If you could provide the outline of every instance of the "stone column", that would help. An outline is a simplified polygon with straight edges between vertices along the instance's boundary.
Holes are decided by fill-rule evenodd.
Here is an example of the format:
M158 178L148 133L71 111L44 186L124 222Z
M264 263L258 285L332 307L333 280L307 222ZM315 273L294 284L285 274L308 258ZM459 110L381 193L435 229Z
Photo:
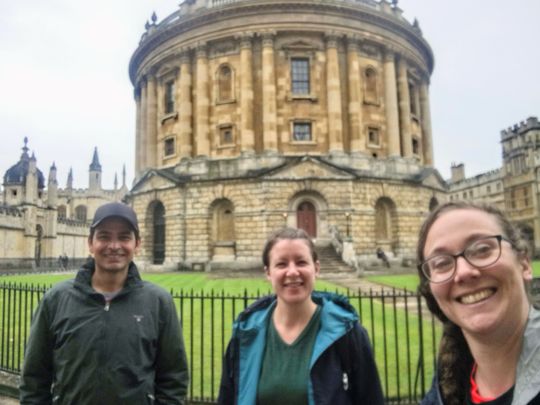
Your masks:
M433 166L433 148L432 135L431 118L429 96L429 85L427 79L422 81L420 88L420 107L421 117L422 139L422 146L424 161L424 165Z
M347 40L347 53L348 75L349 99L348 107L349 117L350 145L351 152L366 151L366 146L365 135L363 127L362 109L363 105L362 98L362 76L360 68L359 53L359 47L358 40L350 36Z
M196 148L195 153L196 156L209 156L210 152L209 127L209 100L208 65L208 61L206 44L201 44L197 47L196 54L197 59L196 76L196 114L195 118L196 136L195 144Z
M277 145L278 141L277 134L277 113L275 71L274 48L274 33L264 33L262 37L262 84L263 116L263 130L264 152L277 152Z
M149 74L147 78L147 118L146 125L147 131L145 139L146 161L146 168L152 168L156 167L157 161L157 128L158 124L157 109L157 98L156 79L154 75Z
M187 51L180 55L180 75L178 83L179 99L179 105L178 109L179 113L179 157L191 157L193 148L192 141L192 135L193 131L192 124L192 116L193 112L191 92L192 85L191 62L189 51Z
M141 112L142 104L142 94L141 83L137 83L135 87L134 92L134 96L136 104L136 132L135 155L135 175L137 179L141 173L141 160L140 155L142 151L141 141L142 135L141 124L142 110Z
M389 49L386 49L384 55L384 79L386 114L386 131L388 146L388 154L390 157L401 156L400 146L399 123L399 119L397 95L396 70L395 67L395 56L393 51Z
M139 161L139 168L141 173L148 167L147 162L146 137L147 139L147 110L148 112L147 105L148 98L147 95L147 85L146 78L142 78L140 83L141 91L141 100L140 127L140 135L139 142L137 145L137 158Z
M253 86L253 73L252 60L253 56L252 49L252 34L243 34L240 39L240 77L241 83L240 106L241 113L240 132L240 149L242 153L254 153L253 106L254 99Z
M327 94L328 127L330 152L343 152L343 126L342 117L341 86L337 46L338 44L338 39L336 35L331 34L326 36L326 70L327 74L326 78Z
M404 157L412 157L413 153L412 149L411 124L411 116L410 99L407 69L407 62L402 56L398 61L398 84L399 106L401 140L402 151Z

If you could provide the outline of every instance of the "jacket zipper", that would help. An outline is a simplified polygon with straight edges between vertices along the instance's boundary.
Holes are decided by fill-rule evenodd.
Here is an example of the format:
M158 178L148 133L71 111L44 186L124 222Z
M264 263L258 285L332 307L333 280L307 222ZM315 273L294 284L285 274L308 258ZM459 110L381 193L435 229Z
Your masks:
M110 301L106 301L105 305L104 310L108 312L110 307Z

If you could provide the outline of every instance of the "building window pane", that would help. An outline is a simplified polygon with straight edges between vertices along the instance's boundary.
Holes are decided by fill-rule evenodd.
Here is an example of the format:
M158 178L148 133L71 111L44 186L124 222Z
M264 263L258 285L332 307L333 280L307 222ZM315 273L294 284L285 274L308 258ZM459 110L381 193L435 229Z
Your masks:
M174 138L169 138L164 141L164 155L166 156L170 156L175 154L175 142Z
M311 123L294 123L293 126L293 141L311 141L312 139L311 128Z
M233 130L232 126L222 126L224 127L220 127L219 132L220 130L220 145L230 145L234 144L234 141Z
M173 113L175 109L174 88L174 81L170 81L165 84L165 112L166 114Z
M310 94L310 84L309 59L305 58L293 58L291 61L292 92L294 94Z
M225 65L220 68L219 71L218 79L219 97L218 95L220 101L226 101L232 99L232 73L230 67Z
M368 142L370 145L374 145L378 146L380 145L379 130L376 128L368 128Z

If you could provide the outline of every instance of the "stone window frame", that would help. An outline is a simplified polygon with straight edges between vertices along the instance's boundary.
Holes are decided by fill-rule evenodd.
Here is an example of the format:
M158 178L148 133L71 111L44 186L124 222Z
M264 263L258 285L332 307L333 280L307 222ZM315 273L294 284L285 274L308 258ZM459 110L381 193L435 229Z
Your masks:
M380 106L381 102L381 87L380 78L381 76L379 70L374 64L369 64L361 70L362 77L363 97L362 96L363 103L367 105ZM367 78L367 74L369 71L373 71L375 75L374 82L375 82L374 97L368 97L368 92L367 85L368 81Z
M419 136L415 134L414 133L411 137L411 149L414 156L419 157L421 156L422 152L421 140Z
M232 65L232 64L228 62L224 62L219 64L215 72L214 87L215 101L215 105L236 103L236 85L235 87L236 79L236 71ZM231 93L229 98L221 98L220 89L220 77L221 69L225 67L229 68L231 76L230 79L230 86L231 84L230 93Z
M217 126L218 138L218 149L222 149L235 148L236 146L236 126L231 123L224 123ZM230 130L232 139L228 143L223 142L223 136L226 130Z
M304 118L294 118L289 120L290 130L290 138L289 143L296 145L317 145L317 140L314 122L316 122L312 119ZM296 123L301 125L305 124L309 124L310 128L310 140L294 140L294 130Z
M177 88L178 84L177 79L179 68L170 68L172 69L167 69L161 74L157 77L158 81L158 100L160 100L158 104L158 111L161 115L161 121L160 119L162 125L167 121L172 119L177 120L178 118L178 102L177 98L178 94ZM174 102L172 111L167 113L166 86L172 82L173 86Z
M176 137L173 135L169 135L163 139L163 159L169 159L175 157L177 153L176 150ZM172 143L172 152L167 154L168 150L168 144L169 144Z
M304 45L296 47L294 45L284 48L285 52L288 69L288 78L287 99L288 101L305 100L316 102L318 99L317 94L314 90L315 88L313 79L314 75L314 61L316 60L315 47ZM309 94L302 94L294 93L292 87L292 59L307 59L309 68Z
M381 130L380 126L376 125L367 124L365 128L366 138L367 147L380 149L381 147ZM378 143L374 143L370 142L370 131L371 131L373 130L377 131L377 133Z
M408 80L409 100L409 106L411 118L417 122L419 122L420 110L420 106L417 102L416 94L419 88L418 83L414 80Z

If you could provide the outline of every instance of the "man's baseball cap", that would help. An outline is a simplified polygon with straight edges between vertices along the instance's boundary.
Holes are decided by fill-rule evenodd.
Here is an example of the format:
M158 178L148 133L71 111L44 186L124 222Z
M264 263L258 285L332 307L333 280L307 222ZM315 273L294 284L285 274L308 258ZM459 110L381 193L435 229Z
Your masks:
M112 217L120 218L126 220L131 226L135 232L138 237L139 233L138 222L136 214L133 209L129 206L123 203L117 202L112 202L103 205L99 207L96 211L91 225L91 229L94 229L101 223L105 220Z

